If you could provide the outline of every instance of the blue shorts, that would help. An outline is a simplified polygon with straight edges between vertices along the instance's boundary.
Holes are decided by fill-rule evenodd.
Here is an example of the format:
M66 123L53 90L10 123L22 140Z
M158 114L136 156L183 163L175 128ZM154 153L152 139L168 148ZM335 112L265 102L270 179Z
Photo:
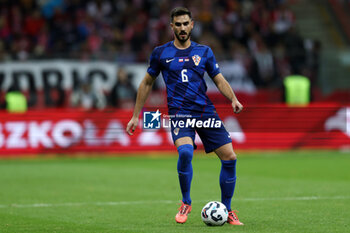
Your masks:
M195 140L195 132L197 132L204 146L205 152L209 153L213 151L221 146L232 142L230 135L223 125L223 123L217 114L209 117L183 118L175 117L171 119L172 123L171 124L171 133L174 144L176 140L183 137L188 137L192 138L195 150L196 149ZM193 124L193 122L197 122L200 121L204 122L204 124L197 123ZM181 126L181 121L186 122ZM207 125L209 127L203 127ZM186 123L189 121L188 125Z

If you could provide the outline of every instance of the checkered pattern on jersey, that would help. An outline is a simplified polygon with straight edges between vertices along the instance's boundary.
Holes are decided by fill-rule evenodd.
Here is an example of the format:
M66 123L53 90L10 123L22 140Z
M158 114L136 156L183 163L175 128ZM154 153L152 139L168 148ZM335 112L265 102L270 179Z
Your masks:
M169 114L188 114L194 116L212 114L215 110L214 106L206 94L207 86L204 79L204 73L207 72L211 79L220 73L215 57L210 47L196 43L191 40L191 45L189 48L182 50L178 49L174 46L173 42L169 42L161 46L155 48L151 54L149 67L147 71L152 77L157 77L161 71L166 85Z

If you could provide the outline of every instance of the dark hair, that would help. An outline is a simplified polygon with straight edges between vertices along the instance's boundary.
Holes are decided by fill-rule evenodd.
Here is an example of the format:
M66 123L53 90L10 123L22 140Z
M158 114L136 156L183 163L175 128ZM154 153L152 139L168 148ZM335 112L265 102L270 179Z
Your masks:
M191 13L187 8L183 7L178 7L174 8L171 12L170 16L171 18L171 22L173 21L174 17L184 15L188 15L192 21L192 15Z

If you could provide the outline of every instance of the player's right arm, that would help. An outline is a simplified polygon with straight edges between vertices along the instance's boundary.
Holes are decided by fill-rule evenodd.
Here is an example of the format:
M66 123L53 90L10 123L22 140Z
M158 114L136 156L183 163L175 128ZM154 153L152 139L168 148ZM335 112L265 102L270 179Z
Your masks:
M133 135L133 133L135 130L138 124L139 115L146 101L148 96L152 89L153 84L157 76L159 75L160 71L160 65L159 60L160 52L159 47L158 47L153 50L153 51L150 57L150 63L147 72L138 89L136 101L134 109L133 115L127 126L126 130L129 135Z
M133 135L133 133L138 125L139 115L152 89L155 79L148 73L146 73L146 74L140 85L138 89L136 101L134 109L133 115L127 126L126 130L129 135Z

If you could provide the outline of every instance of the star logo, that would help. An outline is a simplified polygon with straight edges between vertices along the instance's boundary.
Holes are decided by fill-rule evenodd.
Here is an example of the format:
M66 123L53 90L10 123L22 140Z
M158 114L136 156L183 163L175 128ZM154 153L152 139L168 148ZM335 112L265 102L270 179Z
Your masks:
M158 108L156 112L144 112L143 123L143 128L146 129L159 129L161 126L161 114Z
M161 116L161 112L160 114L159 109L156 109L158 110L154 113L151 113L151 114L153 117L151 121L152 122L157 119L157 118Z

